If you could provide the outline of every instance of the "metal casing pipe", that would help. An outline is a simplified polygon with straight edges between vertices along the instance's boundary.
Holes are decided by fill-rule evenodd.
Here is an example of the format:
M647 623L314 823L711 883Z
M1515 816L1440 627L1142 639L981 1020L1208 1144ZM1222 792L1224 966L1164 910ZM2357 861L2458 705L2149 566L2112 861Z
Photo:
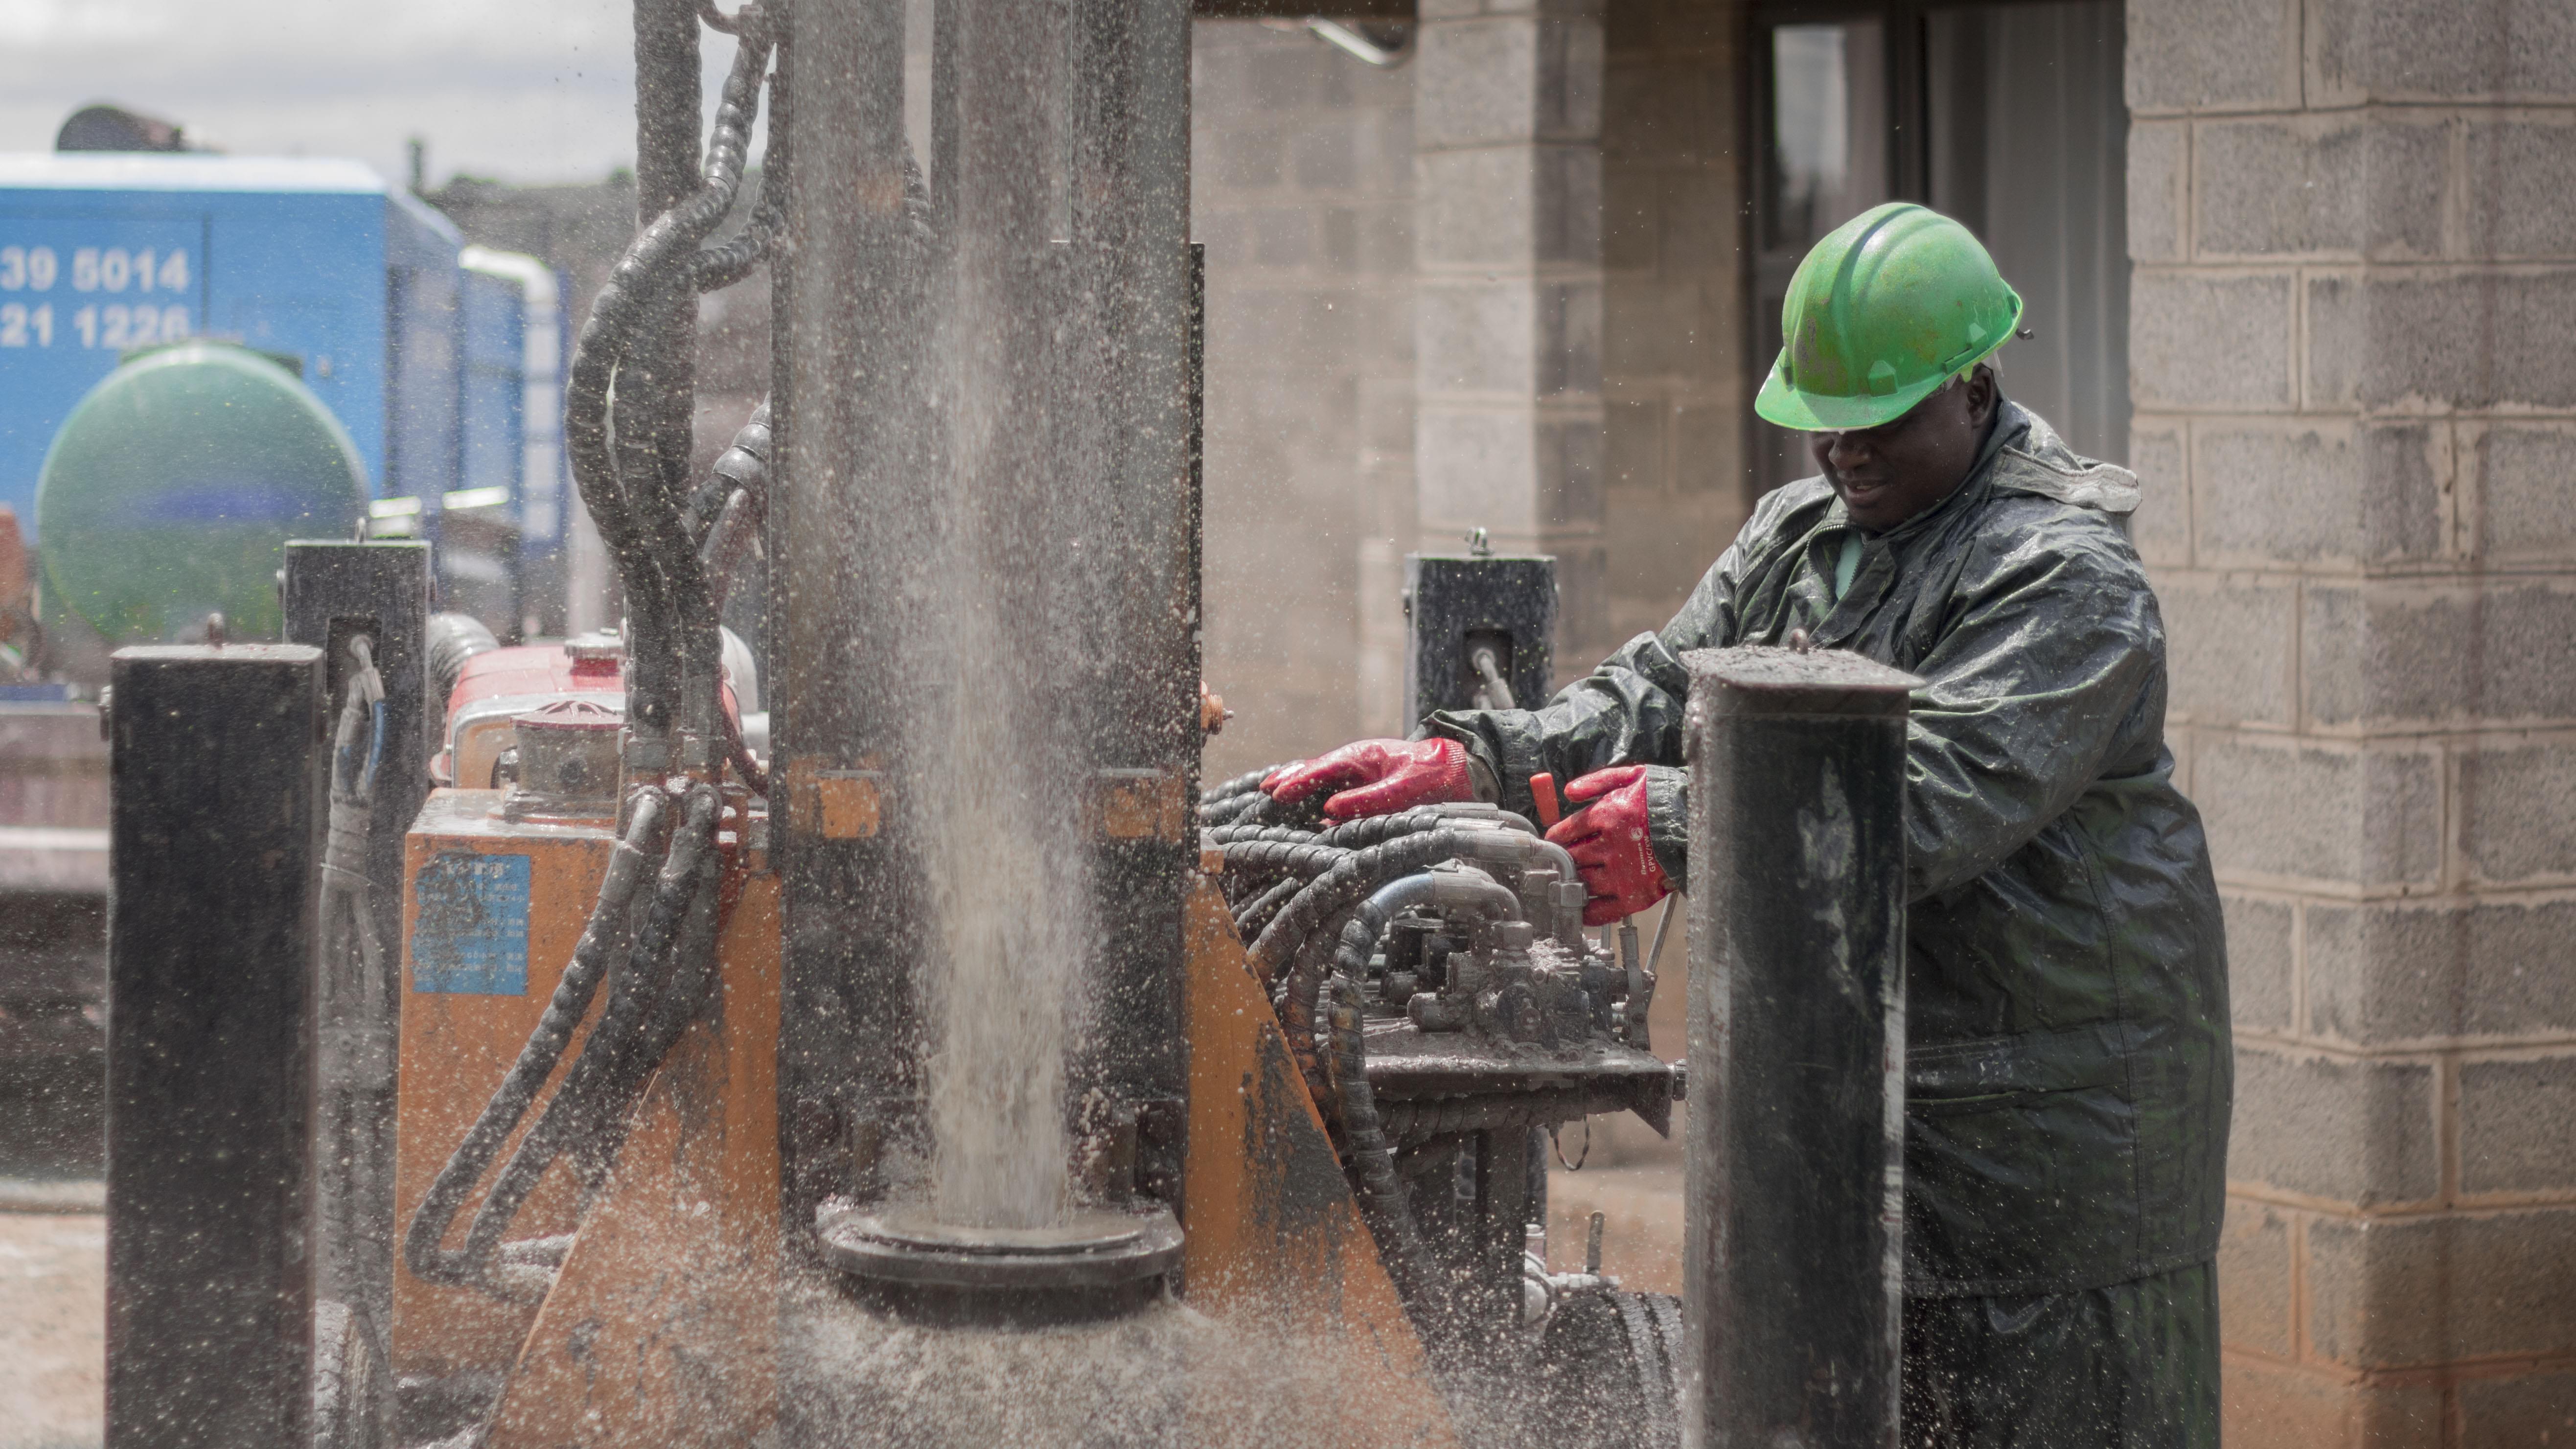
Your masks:
M1181 913L1188 870L1198 861L1188 807L1197 781L1198 584L1195 271L1187 237L1189 16L1182 0L1073 8L1026 0L941 4L933 20L928 176L908 171L901 0L800 5L787 13L782 73L788 216L775 297L775 433L769 513L774 843L785 886L787 1022L780 1061L790 1218L830 1190L868 1194L856 1180L900 1131L926 1088L915 1044L937 1005L917 988L915 966L941 944L928 858L954 815L960 721L1003 720L1052 825L1078 809L1088 841L1087 916L1099 926L1083 981L1091 1026L1069 1068L1076 1096L1093 1089L1146 1111L1148 1148L1176 1183L1178 1114L1187 1075L1180 1043Z
M1685 1280L1690 1342L1684 1406L1684 1443L1708 1449L1893 1449L1897 1445L1902 1231L1906 719L1914 677L1850 653L1744 648L1687 653L1692 685L1685 729L1691 784L1689 1061L1693 1091L1687 1126Z

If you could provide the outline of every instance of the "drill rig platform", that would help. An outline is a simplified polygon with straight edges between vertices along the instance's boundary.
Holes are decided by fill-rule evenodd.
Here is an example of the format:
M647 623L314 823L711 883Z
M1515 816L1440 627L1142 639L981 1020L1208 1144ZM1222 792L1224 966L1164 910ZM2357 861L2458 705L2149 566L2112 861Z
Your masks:
M1705 661L1692 727L1732 760L1777 759L1708 809L1694 859L1693 1086L1722 1094L1693 1117L1692 1301L1636 1292L1533 1252L1550 1128L1622 1110L1668 1132L1685 1075L1646 1038L1654 974L1632 931L1587 935L1574 861L1516 814L1463 804L1332 825L1200 772L1201 258L1187 239L1189 16L1184 0L942 0L933 9L926 146L907 140L902 4L769 0L729 14L682 0L637 0L640 229L584 327L564 400L573 476L620 569L625 629L573 643L581 681L509 718L461 708L440 746L500 788L426 788L423 560L330 543L289 550L290 644L128 651L115 663L110 1446L1043 1445L1659 1446L1726 1442L1877 1443L1894 1429L1892 1093L1902 937L1840 923L1894 921L1901 837L1863 830L1851 858L1817 862L1763 843L1796 812L1899 809L1905 678L1858 663ZM1555 603L1543 561L1498 560L1522 588L1432 595L1455 561L1423 565L1418 689L1537 690ZM705 478L687 476L693 298L767 267L775 315L773 393ZM768 751L753 747L725 669L716 614L753 547L766 554ZM696 136L698 47L710 27L735 47L710 138ZM1796 971L1856 984L1815 1038ZM769 151L755 198L742 177L765 101ZM245 1003L268 1015L251 1036L221 1025Z

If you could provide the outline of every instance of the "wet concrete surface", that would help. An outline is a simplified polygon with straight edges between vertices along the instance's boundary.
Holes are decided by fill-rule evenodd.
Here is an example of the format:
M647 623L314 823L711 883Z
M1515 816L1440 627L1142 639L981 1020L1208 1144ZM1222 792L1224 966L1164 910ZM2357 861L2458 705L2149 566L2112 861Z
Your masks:
M90 1065L33 1069L0 1065L0 1449L84 1449L102 1443L105 1262L102 1074ZM1581 1267L1588 1214L1598 1209L1605 1217L1604 1269L1632 1289L1679 1293L1681 1279L1682 1169L1677 1141L1661 1141L1630 1119L1594 1119L1595 1140L1587 1156L1578 1126L1563 1132L1563 1151L1584 1164L1582 1171L1550 1170L1550 1257L1558 1272Z
M105 1220L103 1214L103 1072L94 1060L34 1068L0 1064L0 1449L89 1449L102 1443L105 1273Z

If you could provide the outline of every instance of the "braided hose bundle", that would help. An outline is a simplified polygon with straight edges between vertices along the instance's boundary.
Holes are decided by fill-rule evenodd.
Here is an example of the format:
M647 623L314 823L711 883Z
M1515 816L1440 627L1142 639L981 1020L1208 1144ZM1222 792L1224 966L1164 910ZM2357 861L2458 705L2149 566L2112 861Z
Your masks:
M1290 877L1273 883L1236 910L1234 918L1238 939L1250 939L1264 926L1275 912L1306 883L1301 879Z
M1324 983L1332 972L1344 972L1355 980L1364 979L1369 959L1392 914L1364 899L1343 908L1301 944L1286 976L1277 1011L1294 1060L1322 1103L1330 1098L1330 1081L1316 1047Z
M1297 843L1310 843L1323 839L1318 833L1287 826L1251 824L1237 824L1202 829L1201 836L1204 844L1218 846L1257 841Z
M442 1247L447 1230L554 1068L605 977L611 959L628 945L631 902L665 846L669 797L649 787L636 796L627 828L612 852L597 905L537 1025L501 1084L437 1175L407 1228L403 1258L414 1274L429 1282L466 1287L479 1281L482 1269L465 1254Z
M1276 980L1298 944L1333 913L1361 899L1387 880L1417 871L1441 860L1467 853L1466 831L1436 830L1406 835L1347 855L1314 879L1275 916L1252 946L1250 964L1256 978L1266 983Z
M704 580L690 532L650 458L650 439L626 438L627 452L641 446L644 454L622 462L609 440L609 398L613 381L641 326L678 299L695 294L672 285L687 278L697 245L721 220L734 201L770 50L766 28L749 25L725 85L699 190L655 219L627 249L596 299L580 335L566 386L564 442L575 484L617 563L632 606L635 637L630 648L630 722L652 732L667 728L684 691L704 680L706 701L688 700L689 709L712 709L720 649Z
M489 1267L509 1225L550 1166L567 1152L577 1152L586 1184L593 1184L623 1138L612 1131L669 1042L651 1040L650 1028L662 1019L661 1003L687 973L712 970L712 964L684 965L678 957L685 924L701 892L703 875L717 859L713 840L718 805L713 788L700 783L689 792L686 821L676 830L644 918L598 1022L539 1119L520 1142L477 1211L460 1257L480 1287L489 1283ZM711 956L712 931L704 942Z
M1366 1077L1364 1024L1361 992L1356 976L1338 972L1334 975L1330 1024L1333 1096L1359 1204L1387 1269L1418 1328L1430 1339L1444 1338L1425 1247L1378 1116L1374 1095ZM1363 920L1354 920L1345 929L1343 954L1346 958L1355 939L1364 953L1375 936Z
M1203 809L1209 805L1238 798L1258 791L1262 781L1295 761L1254 770L1202 789L1201 804Z
M1222 847L1227 872L1251 876L1283 874L1305 879L1317 877L1349 859L1357 852L1322 844L1310 838L1303 840L1244 839Z

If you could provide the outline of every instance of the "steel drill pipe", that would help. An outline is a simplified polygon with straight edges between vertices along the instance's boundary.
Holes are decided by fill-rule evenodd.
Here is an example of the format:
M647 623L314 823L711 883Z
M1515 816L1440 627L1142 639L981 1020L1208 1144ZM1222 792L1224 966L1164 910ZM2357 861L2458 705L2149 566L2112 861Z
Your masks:
M1714 1088L1696 1094L1687 1132L1685 1286L1692 1327L1684 1408L1687 1441L1713 1449L1894 1449L1897 1443L1902 1224L1904 909L1906 738L1911 676L1849 653L1744 648L1686 653L1692 684L1685 725L1691 788L1689 1053L1692 1078Z

